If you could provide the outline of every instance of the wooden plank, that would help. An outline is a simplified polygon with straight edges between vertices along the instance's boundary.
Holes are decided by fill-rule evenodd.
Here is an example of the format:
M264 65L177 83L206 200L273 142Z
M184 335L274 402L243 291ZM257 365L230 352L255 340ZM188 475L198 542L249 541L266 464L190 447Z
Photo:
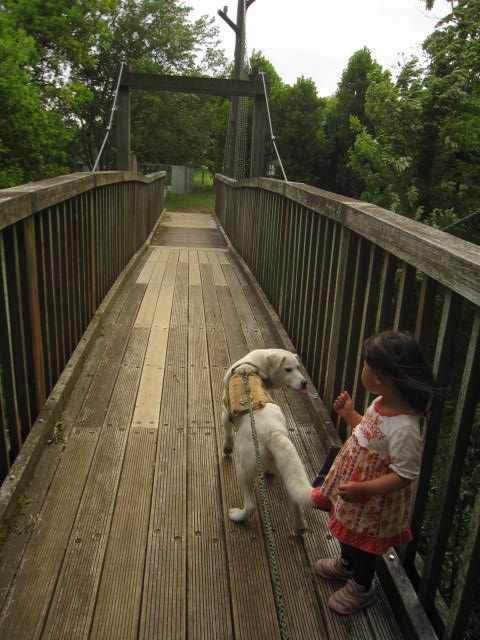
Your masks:
M350 232L342 227L341 232L338 259L338 264L335 277L333 308L331 320L331 331L326 364L324 401L327 406L331 406L335 395L341 391L338 378L345 356L345 336L347 335L348 317L347 311L351 304L353 289L353 278L346 276L354 271L355 261L355 253L352 246L354 241Z
M147 425L154 428L158 427L158 423L162 394L170 317L173 300L173 287L170 283L175 277L177 266L178 252L174 252L169 263L169 272L165 274L166 280L165 285L160 289L159 302L158 306L162 313L157 316L156 322L150 333L150 337L147 350L132 422L135 425Z
M211 267L214 280L214 284L217 286L228 286L220 264L217 254L214 252L208 251L207 254L209 263Z
M266 119L267 107L264 95L256 95L254 99L252 122L251 143L250 177L262 176L264 172L264 155L265 137Z
M37 240L35 232L34 221L33 217L26 220L24 224L26 268L27 275L28 298L30 317L31 334L33 361L35 376L35 386L37 405L36 409L38 413L46 398L46 389L44 360L41 329L40 310L37 264Z
M12 460L26 438L35 419L32 413L36 404L32 362L32 347L29 326L28 291L26 284L24 267L25 259L18 241L19 228L15 226L4 231L0 240L0 251L3 275L3 281L0 287L2 291L2 306L1 317L5 335L1 338L2 370L4 389L5 412L4 417L10 429L9 433Z
M223 560L225 549L220 514L220 490L216 468L218 463L210 386L203 301L201 286L189 286L188 378L187 447L188 456L187 494L189 519L187 530L187 579L188 589L187 612L187 637L196 638L204 637L224 639L233 637L229 610L230 596L225 564Z
M135 364L122 366L117 377L108 409L91 464L81 500L55 588L44 630L44 635L51 638L86 637L91 625L110 528L113 511L117 496L117 490L124 457L129 426L140 376L141 360ZM145 352L148 333L143 329L134 329L130 340L141 342Z
M189 286L198 286L201 284L199 264L198 263L198 255L197 251L191 250L189 252L190 259L188 276L189 278Z
M388 329L393 325L393 305L394 289L397 261L395 257L384 250L381 272L375 327L375 332Z
M95 452L100 431L99 427L106 415L110 398L125 347L127 334L112 329L112 338L106 348L102 365L98 368L88 394L88 399L79 414L70 439L66 447L39 517L15 580L10 591L0 618L0 636L15 639L39 636L47 616L68 541L72 535L72 528L83 493L89 468ZM86 405L93 401L96 406L86 410ZM85 419L89 415L94 418L90 421ZM97 389L101 386L103 391L99 394ZM51 522L57 525L52 529ZM109 385L104 382L108 377ZM81 542L73 543L81 546Z
M112 639L133 640L138 638L138 625L141 600L148 527L155 462L155 448L157 429L146 428L132 427L129 434L109 537L91 630L88 637L100 640Z
M158 260L159 260L163 250L161 248L151 247L149 255L140 273L137 278L136 282L139 284L148 284L151 278L151 276Z
M138 327L145 327L149 328L152 324L164 274L167 266L168 257L168 253L164 253L157 261L153 270L140 307L134 325Z
M228 519L228 509L232 506L240 503L241 497L237 486L232 459L223 455L223 432L220 426L215 429L217 454L220 461L218 468L222 490L223 518L226 542L226 551L235 637L240 637L246 640L255 640L260 637L273 638L279 637L279 632L272 592L260 521L257 514L252 519L248 527L237 526ZM202 267L202 287L204 294L206 332L212 389L213 411L216 425L220 425L220 412L223 389L223 376L231 361L228 351L226 335L231 329L224 326L219 302L216 295L217 291L223 291L223 287L215 288L211 270L207 267Z
M427 276L423 276L421 284L417 312L417 317L415 327L415 338L423 347L428 347L432 341L432 327L434 326L435 304L435 300L437 288L437 283Z
M186 637L186 557L187 537L186 533L187 501L186 475L187 471L186 430L187 416L185 399L187 394L187 328L186 324L188 296L188 263L179 260L176 278L168 343L164 386L159 425L154 481L147 541L141 616L139 626L138 637L160 640L182 639Z
M58 444L53 443L45 449L38 463L30 484L25 494L25 501L22 512L16 522L16 535L8 537L1 549L0 564L0 612L3 608L4 604L33 531L54 476L63 451L63 445L60 441ZM75 422L94 378L95 372L98 367L110 335L108 327L102 335L98 337L90 353L87 358L82 371L62 414L60 422L62 426L65 442L69 439Z
M116 169L122 171L129 171L131 140L131 96L129 86L120 86L118 90L116 128L117 148Z
M124 72L122 76L121 87L129 87L133 90L151 90L202 94L217 95L226 97L237 96L250 96L263 95L264 92L263 87L258 81L246 80L238 80L214 78L160 75L148 73L132 72Z
M359 237L357 244L355 267L353 279L354 281L352 295L352 300L347 335L347 342L345 350L345 359L343 371L342 382L340 386L341 390L346 389L351 393L354 384L361 330L361 322L365 301L365 297L368 274L368 245ZM344 422L339 422L339 431L343 440L347 434L347 429Z
M364 297L357 349L357 354L355 366L355 375L351 391L352 399L357 406L361 415L366 408L368 400L368 395L361 384L361 373L363 365L362 358L363 344L364 340L371 336L374 330L376 313L377 294L380 276L381 256L378 248L371 244L369 248L368 269Z
M415 318L414 314L415 296L415 286L416 270L410 265L404 262L402 265L396 303L393 330L404 330L412 328Z
M316 231L313 237L314 247L314 254L312 258L313 262L312 269L312 278L310 298L311 300L310 308L312 312L309 314L308 329L306 333L306 348L303 357L306 366L313 376L313 367L315 355L314 348L314 339L317 320L317 315L313 311L318 308L318 301L320 293L322 254L321 250L322 244L320 240L322 229L325 223L319 216L316 222Z
M301 325L299 328L298 351L302 358L306 357L308 349L308 343L306 339L307 325L310 321L313 315L312 294L314 278L313 259L315 248L314 244L318 222L318 216L312 216L308 211L304 214L309 216L308 242L308 250L306 254L306 264L305 275L303 279L303 291L301 307L302 311L301 318ZM267 298L273 299L267 295Z
M44 504L12 587L10 591L0 618L0 635L11 640L23 640L27 637L34 638L40 637L64 554L85 482L85 473L89 466L96 446L98 430L79 429L74 432L65 451L50 489L49 495ZM56 523L56 527L51 527L52 522Z

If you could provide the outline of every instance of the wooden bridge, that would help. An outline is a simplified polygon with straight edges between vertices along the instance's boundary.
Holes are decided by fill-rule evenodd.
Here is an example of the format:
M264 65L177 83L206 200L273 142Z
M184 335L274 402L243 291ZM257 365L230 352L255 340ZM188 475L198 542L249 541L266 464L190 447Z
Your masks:
M310 574L312 560L336 552L336 542L327 535L325 514L312 509L307 515L308 529L303 537L295 536L281 486L274 480L267 483L290 639L462 638L472 604L479 561L480 500L477 496L452 601L445 604L438 592L448 537L478 398L480 259L477 247L378 208L301 185L257 178L239 182L217 175L216 216L164 212L164 173L146 176L125 172L103 172L95 174L76 174L0 192L1 443L0 464L4 480L0 495L3 541L0 558L0 638L55 638L274 639L280 636L261 521L258 515L245 525L231 524L226 513L240 501L232 460L223 456L219 412L222 378L230 363L256 347L284 347L300 353L309 382L308 399L289 391L274 392L287 417L289 430L312 479L331 445L338 445L347 433L326 410L338 389L351 388L359 408L366 403L358 378L361 340L375 330L388 327L412 329L430 353L439 379L456 393L448 412L449 447L427 555L412 545L399 558L392 549L378 567L380 598L373 606L346 619L331 612L325 602L335 587ZM422 528L443 408L437 401L427 431L423 467L412 524L415 534ZM459 329L468 326L466 345Z

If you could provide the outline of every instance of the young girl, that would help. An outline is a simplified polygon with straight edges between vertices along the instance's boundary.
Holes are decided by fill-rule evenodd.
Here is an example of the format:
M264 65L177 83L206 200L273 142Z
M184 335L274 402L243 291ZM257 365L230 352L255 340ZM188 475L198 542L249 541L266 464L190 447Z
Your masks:
M363 345L363 368L360 380L367 391L379 396L368 408L363 417L354 410L351 398L346 390L339 394L332 407L353 429L351 437L347 440L338 454L322 486L312 490L312 500L318 507L331 510L331 518L328 524L330 531L340 542L341 554L339 558L317 560L312 568L315 573L329 580L347 580L345 586L330 597L329 606L339 614L350 614L373 602L376 596L373 580L377 556L383 554L391 546L403 546L411 540L409 521L412 492L412 481L419 476L422 451L420 420L427 413L435 384L432 373L417 342L408 333L387 331L369 338Z

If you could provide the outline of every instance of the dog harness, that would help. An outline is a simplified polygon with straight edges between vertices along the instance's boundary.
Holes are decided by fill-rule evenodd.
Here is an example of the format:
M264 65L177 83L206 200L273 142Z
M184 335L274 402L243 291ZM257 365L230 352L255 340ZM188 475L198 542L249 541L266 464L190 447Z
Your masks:
M248 381L252 402L252 411L263 408L268 403L273 403L273 400L265 388L262 378L255 372L234 372L229 381L227 394L225 394L225 399L230 418L237 417L249 413L248 401L244 386L243 379L245 373L248 377Z

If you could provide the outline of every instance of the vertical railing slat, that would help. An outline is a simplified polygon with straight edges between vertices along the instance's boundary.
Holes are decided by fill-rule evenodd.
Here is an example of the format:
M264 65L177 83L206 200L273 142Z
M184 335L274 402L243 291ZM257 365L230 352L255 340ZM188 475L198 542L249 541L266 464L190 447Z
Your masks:
M415 556L418 545L418 540L428 498L429 486L434 464L437 443L443 411L443 398L437 397L433 399L424 434L424 444L420 478L418 484L415 501L412 513L411 527L413 535L413 540L406 549L404 564L410 576L414 577ZM453 352L460 318L461 298L449 290L445 292L433 366L433 371L440 387L444 389L448 388L451 373Z
M455 588L450 606L449 616L444 636L445 640L461 640L465 637L464 633L468 622L468 616L466 612L470 611L471 607L475 600L477 590L478 578L480 567L480 491L478 491L476 497L470 520L465 542L460 552L459 567Z
M404 330L408 328L413 314L414 296L412 295L414 290L416 270L409 264L403 262L401 266L401 271L396 304L393 326L394 330Z
M326 367L326 379L324 401L327 407L331 407L335 394L341 391L340 387L341 379L341 371L345 356L346 342L344 338L347 334L349 319L348 311L351 305L354 281L351 275L354 271L356 258L356 253L353 247L354 241L353 234L342 226L335 286L335 295L332 315L330 320L332 328Z
M37 404L37 411L39 411L46 399L46 391L42 336L39 295L39 287L37 267L37 240L35 230L34 217L31 216L24 221L26 271L28 292L29 310L31 326L32 344L33 362L35 374L35 380Z
M0 267L1 271L0 292L0 325L3 329L0 333L0 360L1 364L0 377L0 394L4 402L2 416L5 431L3 439L7 448L3 453L3 466L9 466L19 451L22 441L22 433L15 377L15 356L12 337L12 326L10 314L10 303L4 240L5 236L4 232L0 232Z
M449 448L449 454L444 473L442 475L442 486L431 540L420 585L419 596L423 605L427 611L431 609L439 583L442 563L448 540L450 527L455 507L455 501L458 491L465 457L470 437L472 423L480 387L480 377L478 373L480 369L480 310L477 309L475 314L453 422Z

